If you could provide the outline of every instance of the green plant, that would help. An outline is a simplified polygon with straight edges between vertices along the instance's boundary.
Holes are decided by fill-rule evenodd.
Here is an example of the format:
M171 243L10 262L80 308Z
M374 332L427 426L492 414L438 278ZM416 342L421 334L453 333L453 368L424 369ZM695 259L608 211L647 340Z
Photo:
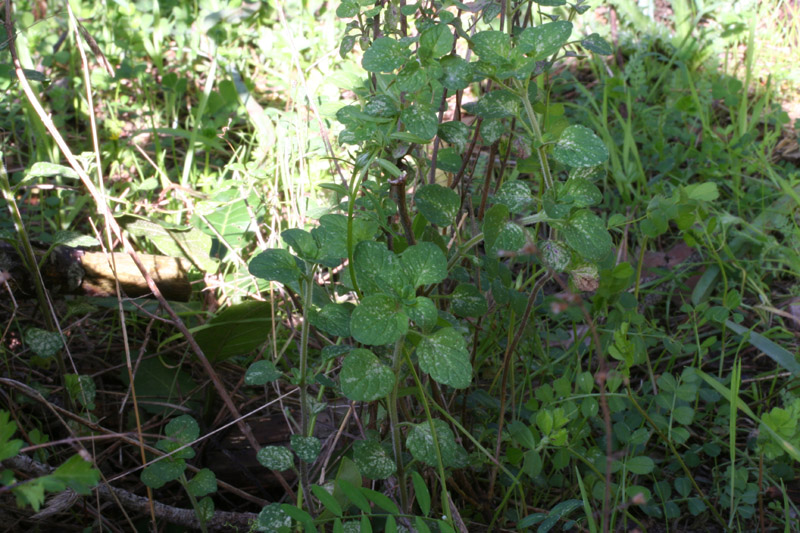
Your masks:
M505 31L507 13L501 13L499 28L466 34L463 22L444 6L376 6L343 1L336 12L351 19L339 51L344 57L358 42L364 52L362 65L371 77L353 90L360 101L342 108L335 115L344 126L338 141L356 146L349 186L328 185L342 197L341 212L322 215L316 228L284 230L280 235L294 253L278 248L264 251L250 262L250 272L258 278L278 282L301 296L303 316L298 369L292 371L301 393L300 439L310 439L315 417L307 388L326 367L324 351L340 346L333 354L345 353L337 386L350 401L384 403L388 420L393 465L382 473L396 473L401 513L412 512L404 451L410 451L414 470L424 464L436 468L442 502L452 498L446 482L449 469L466 466L468 455L455 439L468 437L442 403L445 390L461 403L467 400L457 392L472 386L475 354L470 352L464 333L480 343L481 323L489 308L481 283L491 283L493 298L501 305L489 316L508 323L509 338L502 365L502 384L495 451L477 443L483 461L499 459L507 405L507 384L511 365L541 289L557 272L567 272L576 290L593 290L612 257L612 240L604 221L591 208L602 201L602 192L591 182L601 176L609 152L592 130L557 118L560 106L549 102L551 68L564 56L560 49L569 42L596 53L609 54L612 49L596 34L572 41L573 17L589 8L579 3L560 14L539 12L535 20L517 15ZM503 143L507 161L513 141L530 154L510 176L498 172L491 198L493 159L481 179L471 162L479 135L491 148L491 160ZM567 409L539 410L535 417L540 433L536 450L567 445ZM462 107L478 116L474 125L441 119L449 95L480 86L485 91L477 101ZM316 355L308 347L310 325L341 341ZM356 464L370 464L361 454L381 450L379 442L368 440L354 451ZM303 455L294 447L301 460L300 483L308 499L309 480L304 464L316 458L316 453ZM318 273L341 265L348 261L338 280L318 285ZM422 423L400 418L400 406L420 412ZM461 38L480 59L473 63L459 53ZM463 212L483 232L466 230L459 223ZM409 377L413 380L411 403L400 393ZM498 14L491 5L479 14L489 24ZM455 510L446 505L441 510L452 527ZM497 469L491 467L489 495L493 494ZM411 15L419 35L407 35ZM357 296L357 304L337 301L349 294ZM607 497L602 518L606 528L609 513ZM435 418L432 403L448 416ZM599 391L604 410L605 387L602 378ZM339 345L343 341L372 348ZM510 496L518 480L507 489Z

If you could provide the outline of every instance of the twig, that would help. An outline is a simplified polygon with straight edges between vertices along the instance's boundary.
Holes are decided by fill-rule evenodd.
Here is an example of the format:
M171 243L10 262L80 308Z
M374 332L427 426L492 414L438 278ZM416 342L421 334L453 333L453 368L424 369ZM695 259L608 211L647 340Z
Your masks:
M127 510L143 513L149 512L150 507L149 499L134 494L126 490L101 483L96 489L101 499L120 502ZM242 527L245 531L249 530L251 523L257 519L257 515L253 513L244 513L220 511L215 511L213 516L205 522L207 529L221 531L233 531L236 526ZM155 516L168 522L195 529L200 529L200 523L193 509L184 509L171 506L156 501L152 504ZM3 462L7 466L30 475L42 476L51 474L55 469L45 464L40 463L24 455L18 455ZM74 505L75 499L70 498L65 501ZM65 506L64 511L69 508Z

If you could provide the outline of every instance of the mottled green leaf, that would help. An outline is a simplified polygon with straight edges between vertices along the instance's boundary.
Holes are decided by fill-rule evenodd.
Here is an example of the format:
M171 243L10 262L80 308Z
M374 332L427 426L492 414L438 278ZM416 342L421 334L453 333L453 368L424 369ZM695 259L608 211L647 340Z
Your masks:
M406 59L406 48L396 40L389 37L378 37L364 53L362 61L362 67L369 72L391 72L402 66Z
M292 454L288 449L282 446L267 446L258 450L256 457L259 463L263 466L269 469L279 471L284 471L290 469L294 463Z
M208 468L201 469L188 483L187 488L188 492L193 496L197 498L201 498L217 491L217 482L215 474Z
M473 78L473 69L470 63L464 59L456 55L449 55L439 60L443 75L440 81L444 87L451 91L455 91L462 90L469 86Z
M613 49L610 44L597 33L593 33L581 40L581 45L586 49L599 55L609 56L613 54Z
M437 24L428 28L421 33L419 40L419 48L418 53L421 58L439 58L451 52L454 41L454 37L451 29L446 24Z
M306 437L297 434L293 434L290 439L290 443L291 447L302 461L310 463L316 460L321 451L321 442L317 437L311 436Z
M301 272L294 257L286 250L282 249L269 249L263 251L252 259L249 264L249 271L253 276L270 281L276 281L288 285L297 282L301 274Z
M419 212L431 223L443 227L451 225L455 223L455 219L461 204L460 196L456 192L449 188L438 184L429 184L421 187L415 192L414 199L415 205Z
M352 305L348 304L344 304L328 303L320 311L310 310L309 316L310 322L313 326L331 335L341 337L347 337L350 335L349 324Z
M467 146L469 139L469 127L461 121L449 121L439 125L438 130L438 134L441 139L455 146L459 152L463 152Z
M280 503L272 503L262 508L255 523L256 530L264 532L279 532L283 528L288 531L292 524L292 519L283 509Z
M477 318L486 314L488 310L488 305L485 298L480 292L476 286L472 284L459 284L453 292L452 297L452 311L456 316Z
M433 139L437 132L438 126L438 120L436 114L430 107L415 103L413 103L403 110L401 114L401 118L408 132L426 141Z
M415 297L414 303L404 303L404 311L413 322L424 331L432 329L435 325L438 319L438 311L433 301L428 298L423 296Z
M497 66L506 62L511 50L511 43L510 36L504 32L493 30L477 32L472 38L471 42L471 46L480 59L490 64Z
M566 181L562 187L559 196L560 199L566 202L570 202L576 207L588 207L600 203L603 199L601 191L595 185L584 179L580 178L573 178Z
M463 162L457 150L452 147L447 147L439 150L437 158L437 168L443 171L450 172L459 172Z
M465 388L471 383L472 375L472 370L469 353L466 348L463 337L454 328L444 328L424 338L417 347L417 353L419 360L420 368L431 376L436 382L458 388Z
M531 54L534 59L539 60L547 59L559 50L559 48L568 41L573 29L572 22L561 20L543 24L538 26L526 28L519 36L517 44L517 48L524 53Z
M159 489L169 482L179 478L186 468L186 462L182 459L174 459L168 458L159 461L148 466L142 471L141 480L145 485L153 489Z
M613 245L611 238L602 220L588 209L582 209L573 214L561 230L568 245L585 259L594 262L600 261L610 253Z
M63 346L61 335L56 332L52 332L42 329L33 327L26 330L25 337L25 342L36 355L43 358L49 358L54 356Z
M339 377L340 385L345 396L350 400L368 402L387 396L394 386L395 382L395 376L389 367L383 364L379 360L369 349L354 349L344 359Z
M447 278L447 262L443 252L435 243L425 241L409 247L400 256L401 262L414 288L424 285L438 283Z
M506 90L502 89L492 91L482 97L477 103L474 110L475 114L485 119L497 119L515 116L519 111L521 104L519 97Z
M385 479L394 474L396 470L396 466L394 461L387 451L375 440L360 440L354 442L353 449L353 459L358 468L363 475L371 479Z
M566 128L563 132L553 151L553 155L559 162L572 167L591 167L605 162L608 158L608 151L602 140L590 129L581 125L573 125Z
M518 180L510 180L503 183L494 198L495 203L506 205L511 213L520 213L527 212L530 208L533 202L533 198L529 187L525 182Z
M430 423L426 421L413 426L409 433L406 442L408 448L414 458L430 466L435 466L439 463ZM440 452L444 466L452 466L457 462L458 447L452 431L445 421L438 419L432 419L435 429Z
M259 386L277 380L282 374L277 368L273 362L265 360L253 362L248 368L245 375L245 384L248 385Z
M351 315L350 328L351 334L357 341L367 345L384 345L395 341L408 331L408 318L402 310L401 305L395 298L385 294L374 294L365 297L355 309Z

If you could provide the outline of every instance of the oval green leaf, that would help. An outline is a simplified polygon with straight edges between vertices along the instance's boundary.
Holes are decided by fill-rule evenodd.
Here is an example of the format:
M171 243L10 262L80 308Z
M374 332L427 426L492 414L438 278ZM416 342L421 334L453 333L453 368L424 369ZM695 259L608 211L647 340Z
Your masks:
M592 262L598 262L610 253L613 245L611 237L601 219L588 209L583 209L574 213L566 224L560 228L568 245L585 259Z
M414 426L407 436L406 445L414 458L430 466L435 466L439 464L430 423L426 421ZM435 429L442 460L445 466L455 465L458 451L454 436L452 431L445 421L438 419L432 419Z
M441 249L434 243L425 241L409 247L401 254L400 259L406 273L407 277L415 288L422 285L438 283L447 278L447 261Z
M420 342L417 348L417 355L419 360L420 368L431 376L436 382L458 388L466 388L471 383L472 371L469 352L467 351L463 337L454 328L444 328L425 338Z
M394 474L396 470L396 466L394 461L384 448L376 440L365 440L361 441L355 441L353 449L353 459L361 473L365 476L371 479L385 479Z
M430 222L442 227L449 226L455 222L455 218L460 208L460 199L459 194L447 187L437 184L430 184L420 187L416 192L414 198L415 204L419 212Z
M276 281L287 285L297 281L301 274L295 259L287 250L281 249L269 249L262 252L252 259L249 264L249 272L255 277L269 281Z
M402 312L400 303L390 296L385 294L373 294L365 297L351 314L350 329L351 334L357 341L367 345L382 345L394 342L408 331L408 317Z
M531 54L534 59L539 60L546 59L558 51L560 47L568 41L572 32L573 26L571 22L562 20L544 24L534 27L527 28L520 34L517 44L518 49L527 54Z
M405 125L408 132L416 136L425 141L430 141L436 135L438 127L438 120L435 112L428 107L420 104L413 103L401 112L401 119Z
M605 162L608 158L608 150L602 140L590 129L581 125L572 125L565 129L554 149L553 155L559 162L572 167L591 167Z
M394 386L395 382L395 376L389 367L381 363L377 357L370 351L366 349L354 349L344 359L339 377L342 391L347 398L353 401L369 402L387 396Z
M362 61L362 67L369 72L391 72L402 66L406 58L406 50L404 46L397 41L389 37L380 37L374 41L370 47L365 52Z
M284 471L290 469L294 463L292 454L288 449L282 446L268 446L260 449L257 453L257 461L263 466L269 469L279 471Z

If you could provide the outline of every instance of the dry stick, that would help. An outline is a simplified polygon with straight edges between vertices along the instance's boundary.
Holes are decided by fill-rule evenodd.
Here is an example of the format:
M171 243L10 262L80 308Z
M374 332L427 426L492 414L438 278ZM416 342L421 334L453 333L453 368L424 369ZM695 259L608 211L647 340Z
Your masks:
M399 216L406 239L409 246L415 245L416 243L411 220L408 212L406 200L406 191L405 187L407 179L407 173L403 172L396 180L390 179L389 180L390 185L394 188L396 193Z
M96 169L99 189L104 205L106 194L102 172L102 163L95 118L90 71L87 58L80 39L81 34L99 57L105 58L100 49L85 29L80 28L80 24L72 11L70 3L66 2L69 18L75 30L76 43L82 62L88 109L88 114L96 163ZM141 420L138 405L138 398L136 394L129 341L127 333L125 314L122 303L122 296L115 258L114 254L109 254L111 266L114 273L119 315L130 388L133 402L137 436L140 442L144 442ZM153 492L151 487L147 485L146 490L152 526L153 531L157 529ZM113 244L112 236L108 224L105 224L105 236L108 247L112 250ZM147 464L147 459L144 449L140 444L139 448L141 464ZM104 66L110 67L106 59ZM113 76L113 68L108 73Z
M107 500L113 500L120 504L126 509L139 512L146 512L151 505L148 499L134 494L126 490L106 485L100 485L97 490L99 496ZM257 517L256 513L246 513L219 511L215 511L211 519L205 522L206 526L213 530L230 531L232 526L250 527ZM172 523L196 529L201 526L194 509L182 509L155 502L154 511L157 517ZM26 473L30 475L43 476L50 474L56 469L48 465L40 463L24 455L18 455L3 462L12 468Z
M480 116L475 122L475 129L473 138L464 156L461 167L450 185L450 189L456 189L458 186L468 165L475 148L478 137L480 133L481 124L483 119Z
M494 164L497 153L497 150L499 141L495 141L490 147L489 158L486 169L479 208L477 216L478 220L482 220L484 216L486 204L488 199L488 194L494 169ZM498 181L502 179L502 175L499 175Z
M490 484L487 497L492 500L498 469L497 464L499 461L500 450L502 441L502 432L506 407L506 390L511 358L518 345L525 330L538 293L544 285L553 275L552 271L548 271L535 283L527 302L526 307L511 343L507 347L504 357L502 381L500 398L501 404L500 412L498 422L497 437L495 451L495 464L492 468L490 476Z
M192 350L198 358L232 416L237 419L237 425L247 439L254 451L261 447L248 424L244 422L230 396L202 350L184 323L163 296L127 238L114 218L109 208L103 201L91 179L73 154L58 130L33 93L17 57L13 31L9 31L9 45L16 74L24 93L39 117L72 167L76 172L96 203L98 208L115 236L123 245L125 252L129 254L146 281L148 286L160 304L170 316L175 326L186 339ZM294 498L294 492L280 473L275 471L276 477L290 496ZM11 0L6 0L6 26L11 26Z
M428 182L430 184L435 184L435 173L437 166L437 161L440 142L440 136L437 134L434 140L433 150L431 158L431 165ZM438 119L437 123L441 125L444 111L446 107L447 90L446 87L443 91L439 109Z

